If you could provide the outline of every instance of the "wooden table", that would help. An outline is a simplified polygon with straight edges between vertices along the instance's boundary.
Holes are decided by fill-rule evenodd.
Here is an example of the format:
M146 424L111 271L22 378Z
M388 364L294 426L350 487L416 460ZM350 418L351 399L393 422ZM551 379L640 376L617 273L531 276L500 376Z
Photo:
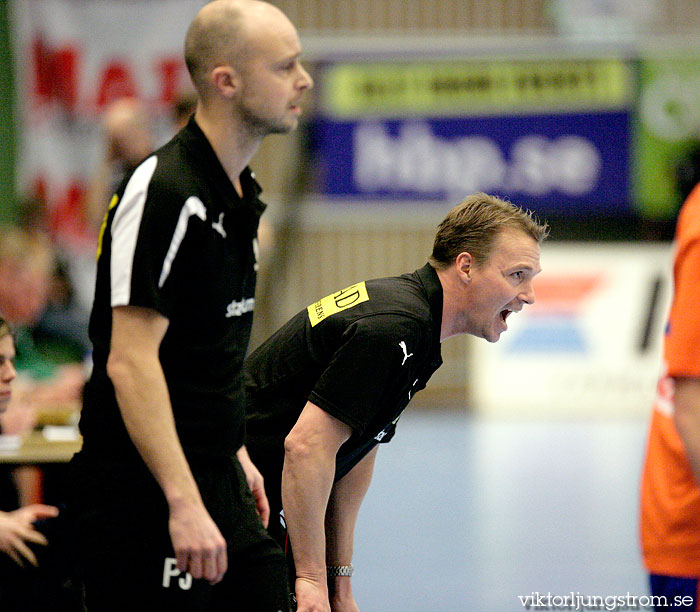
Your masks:
M18 439L5 439L8 443L0 441L0 463L17 465L66 464L82 446L82 439L72 437L57 429L45 428L45 432L40 430L34 431Z

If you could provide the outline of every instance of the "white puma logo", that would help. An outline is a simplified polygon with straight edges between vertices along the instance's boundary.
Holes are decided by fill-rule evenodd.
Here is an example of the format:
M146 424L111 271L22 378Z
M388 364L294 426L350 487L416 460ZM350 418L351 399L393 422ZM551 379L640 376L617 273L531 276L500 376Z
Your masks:
M223 226L223 220L224 214L222 211L217 222L212 222L212 228L220 234L223 238L227 238L227 234Z
M402 350L404 354L404 357L401 365L403 366L408 358L412 357L413 353L408 354L407 346L405 342L406 341L401 341L400 340L399 345Z

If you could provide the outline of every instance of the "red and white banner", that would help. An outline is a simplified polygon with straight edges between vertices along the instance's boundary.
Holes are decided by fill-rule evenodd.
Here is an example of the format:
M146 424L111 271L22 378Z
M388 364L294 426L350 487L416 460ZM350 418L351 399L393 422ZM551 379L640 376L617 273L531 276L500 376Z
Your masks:
M176 97L192 88L183 60L184 37L189 24L204 0L11 0L13 52L16 59L17 116L19 120L18 192L25 196L38 195L46 202L51 226L59 239L89 239L82 213L87 183L100 161L104 144L100 124L101 114L110 102L125 96L133 97L145 103L153 116L157 145L168 138L173 130L171 111Z

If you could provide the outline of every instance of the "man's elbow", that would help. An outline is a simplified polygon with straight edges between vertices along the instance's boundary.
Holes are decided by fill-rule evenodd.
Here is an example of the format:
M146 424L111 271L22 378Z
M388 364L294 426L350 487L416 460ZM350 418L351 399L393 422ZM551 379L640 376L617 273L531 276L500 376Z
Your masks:
M106 368L108 376L116 388L120 387L128 377L131 369L130 366L130 361L123 354L112 351L110 351L107 362Z

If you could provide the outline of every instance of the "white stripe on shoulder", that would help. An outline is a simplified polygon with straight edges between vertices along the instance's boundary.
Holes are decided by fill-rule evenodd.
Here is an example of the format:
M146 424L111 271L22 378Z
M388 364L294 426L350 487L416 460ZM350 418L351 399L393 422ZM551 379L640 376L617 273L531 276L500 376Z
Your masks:
M190 216L197 215L202 221L206 221L206 210L201 200L195 196L191 196L186 201L180 213L176 228L172 238L171 243L165 258L158 285L160 289L167 279L171 269L172 263L176 256L181 243L186 234Z
M126 187L114 217L111 228L112 243L111 250L111 306L128 305L130 298L132 271L134 255L149 184L159 161L155 155L148 158L135 170Z

